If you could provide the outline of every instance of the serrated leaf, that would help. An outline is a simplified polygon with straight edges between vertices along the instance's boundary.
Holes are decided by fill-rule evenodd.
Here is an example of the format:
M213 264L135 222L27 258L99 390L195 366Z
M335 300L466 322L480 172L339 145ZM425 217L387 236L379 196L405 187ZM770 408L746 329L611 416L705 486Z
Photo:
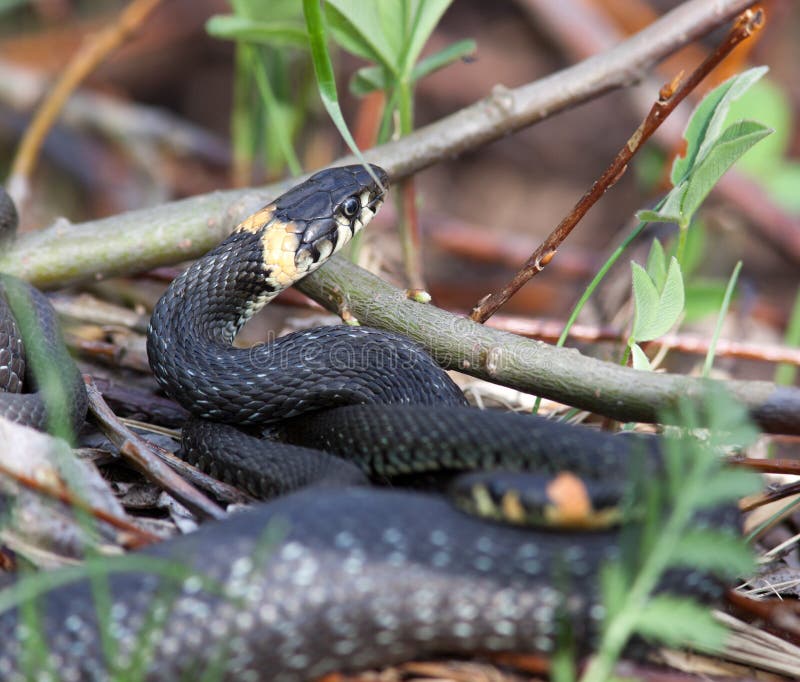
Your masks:
M214 37L253 43L277 46L289 46L307 49L308 43L308 34L302 27L290 22L266 22L252 20L242 16L226 15L218 15L210 17L206 24L206 31Z
M681 206L681 215L688 222L709 192L727 170L748 150L760 140L770 134L771 129L755 121L741 121L728 127L711 146L704 158L694 167L688 180L688 187Z
M415 82L424 77L456 61L474 53L477 48L476 42L471 39L466 39L455 42L436 53L421 60L412 70L411 81Z
M755 562L752 552L741 538L718 531L704 529L687 531L679 539L674 549L671 565L711 572L721 577L734 578L748 574L754 568Z
M705 482L702 499L697 504L698 509L709 508L725 503L736 502L745 497L756 494L763 489L763 483L759 475L747 469L732 467L725 467L718 471Z
M671 646L686 644L698 645L707 648L717 649L723 644L727 635L727 629L715 620L707 608L690 599L668 595L659 595L652 598L638 614L636 631L645 637L659 641Z
M683 278L680 265L675 257L671 257L665 281L660 295L658 316L660 325L653 330L657 337L663 335L672 328L679 319L683 311L685 298L684 293Z
M661 291L665 283L667 271L667 265L664 251L660 242L656 237L651 245L646 264L646 270L655 284L657 290Z
M723 127L732 101L738 98L768 71L767 67L757 67L748 70L729 79L709 93L696 108L691 117L684 134L687 144L687 149L684 157L677 157L674 162L671 174L672 183L676 186L692 171L694 166L705 157L710 147L715 141Z
M636 341L642 340L645 330L649 329L652 324L657 311L659 295L652 280L645 270L635 262L631 262L635 313L631 337Z
M683 281L679 265L676 259L672 256L664 283L663 289L659 292L649 275L638 265L634 270L634 294L636 310L636 315L631 336L637 342L652 340L661 336L671 329L679 319L683 311L684 299ZM641 305L649 306L648 310L640 315ZM644 281L645 276L649 285ZM636 268L642 271L637 272Z
M638 344L634 343L631 347L632 364L634 369L645 371L651 371L652 369L649 359L647 356Z

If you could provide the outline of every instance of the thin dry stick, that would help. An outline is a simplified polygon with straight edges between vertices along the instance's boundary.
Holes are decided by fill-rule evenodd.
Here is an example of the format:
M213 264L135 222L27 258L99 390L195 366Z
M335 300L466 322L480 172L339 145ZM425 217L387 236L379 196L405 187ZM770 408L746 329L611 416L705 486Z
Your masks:
M745 468L762 473L769 473L787 475L800 475L800 461L783 459L759 459L740 456L735 456L727 459L726 462L731 465Z
M784 363L800 366L800 348L770 344L753 343L724 339L719 339L716 346L716 356L721 357L729 357L773 363ZM502 315L495 315L486 325L493 328L552 343L559 339L565 324L559 320L535 319ZM665 348L688 354L706 355L711 345L710 340L700 335L675 333L667 335L647 344ZM627 338L622 330L612 327L574 324L570 329L568 337L574 341L594 343L599 342L626 342Z
M759 494L748 496L740 500L739 507L741 511L749 511L765 505L800 493L800 482L794 482Z
M675 108L736 46L759 30L764 24L764 12L760 10L746 10L739 16L725 39L686 80L680 82L682 74L663 87L645 119L626 143L603 174L582 197L557 227L533 253L513 278L501 291L488 295L473 308L471 319L483 323L526 283L537 274L552 260L561 244L588 211L618 180L624 173L630 160Z
M207 497L184 480L155 455L147 442L121 423L105 402L100 392L88 375L84 375L90 408L101 429L106 435L119 449L121 454L146 476L163 488L193 512L204 518L223 518L226 514Z
M79 51L66 67L58 81L37 111L22 140L12 165L12 170L8 189L18 207L23 207L28 193L29 179L44 140L71 94L84 79L114 50L127 40L157 6L161 0L133 0L120 14L117 21L86 40Z
M119 517L103 509L96 507L73 495L65 488L48 484L15 471L0 464L0 475L13 480L23 487L56 500L68 506L81 511L130 535L130 540L125 543L128 548L136 548L162 541L159 537L138 527L129 521Z
M253 497L235 487L208 475L172 453L150 442L149 446L152 452L183 478L193 485L210 493L219 500L228 504L248 504L254 501Z

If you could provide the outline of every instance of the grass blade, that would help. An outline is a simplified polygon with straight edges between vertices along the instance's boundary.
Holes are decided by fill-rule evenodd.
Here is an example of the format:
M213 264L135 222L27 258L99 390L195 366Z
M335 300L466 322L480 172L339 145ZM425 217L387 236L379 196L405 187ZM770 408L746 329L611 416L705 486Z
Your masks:
M716 347L724 320L728 310L732 296L742 265L742 261L738 261L734 269L730 278L724 295L722 304L712 337L708 352L705 359L702 374L703 377L708 377L713 363Z

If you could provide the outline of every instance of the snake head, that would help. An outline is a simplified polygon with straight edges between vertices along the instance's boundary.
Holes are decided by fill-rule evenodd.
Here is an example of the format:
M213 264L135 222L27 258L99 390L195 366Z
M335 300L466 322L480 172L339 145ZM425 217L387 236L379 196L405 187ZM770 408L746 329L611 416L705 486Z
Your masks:
M369 223L382 204L388 185L388 175L380 167L373 165L371 170L381 183L378 183L361 164L322 170L310 177L307 182L276 200L276 216L298 227L299 244L295 254L295 263L299 273L310 272L317 268L332 254L340 250L357 233Z
M260 235L263 248L265 265L270 270L273 287L278 288L288 286L315 270L325 262L329 256L338 251L371 220L382 204L389 184L388 174L381 168L373 164L371 168L379 183L361 164L325 169L313 175L240 224L236 231L254 232Z

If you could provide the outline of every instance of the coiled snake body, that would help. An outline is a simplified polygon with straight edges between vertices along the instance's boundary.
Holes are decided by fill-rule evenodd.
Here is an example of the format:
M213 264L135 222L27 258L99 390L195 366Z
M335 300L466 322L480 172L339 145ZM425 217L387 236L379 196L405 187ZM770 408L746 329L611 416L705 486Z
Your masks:
M598 594L598 568L619 551L619 529L562 532L497 524L465 514L436 494L364 487L365 479L402 481L415 474L446 474L476 468L532 469L552 473L567 469L601 480L623 478L631 456L641 455L654 467L652 443L570 428L522 415L489 415L466 409L460 391L419 346L399 335L342 326L296 333L255 350L230 347L241 325L262 305L301 276L316 269L374 215L384 192L362 167L347 167L322 171L242 223L229 238L177 278L154 311L147 343L151 367L165 390L197 416L183 435L188 458L266 498L317 482L329 483L292 493L137 555L142 558L172 557L198 574L175 577L130 566L110 575L108 604L94 604L92 582L86 578L50 591L40 599L39 630L49 654L39 661L24 656L37 635L17 610L0 614L0 679L22 680L42 662L65 680L106 679L111 671L138 665L150 680L174 680L214 670L224 679L294 681L432 655L500 651L551 653L559 636L569 636L582 651L591 646L604 616ZM711 600L720 594L719 584L702 573L672 571L663 583ZM487 497L505 503L506 478L480 480ZM712 523L734 527L739 518L735 508L717 512ZM263 437L263 429L295 444L294 450ZM100 639L98 622L113 640L112 657ZM385 186L386 174L372 167Z

